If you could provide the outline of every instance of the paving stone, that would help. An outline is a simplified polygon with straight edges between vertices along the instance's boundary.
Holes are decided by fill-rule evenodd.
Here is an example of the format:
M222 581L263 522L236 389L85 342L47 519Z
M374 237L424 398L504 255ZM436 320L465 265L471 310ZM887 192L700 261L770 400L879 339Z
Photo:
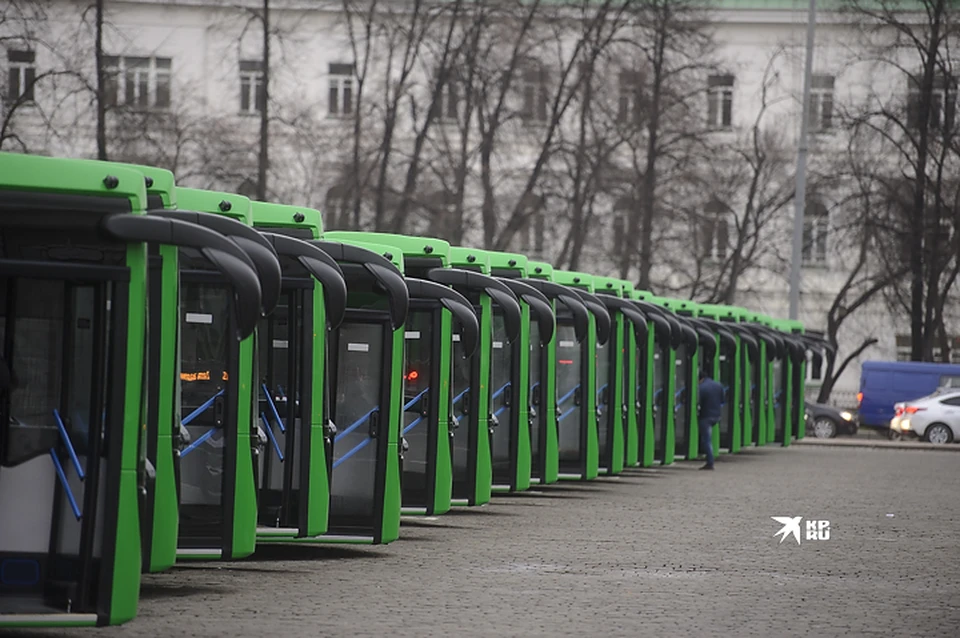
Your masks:
M960 476L956 455L939 451L919 453L886 449L806 446L756 449L718 459L716 472L698 472L692 462L664 468L629 470L620 478L542 487L525 494L496 497L492 504L427 519L404 518L401 540L385 547L267 546L249 560L230 563L180 566L167 573L145 576L139 617L124 627L70 631L69 636L247 636L288 638L326 636L705 636L956 636L960 622ZM830 520L830 540L779 541L774 515ZM24 636L67 635L29 630Z

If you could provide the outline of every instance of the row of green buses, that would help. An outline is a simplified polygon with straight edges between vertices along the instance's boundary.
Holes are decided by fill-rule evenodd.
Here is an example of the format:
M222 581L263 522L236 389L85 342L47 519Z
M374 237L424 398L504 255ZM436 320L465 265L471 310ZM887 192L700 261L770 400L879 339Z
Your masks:
M234 194L182 188L165 169L0 153L0 627L113 625L129 621L136 614L141 573L165 571L178 561L235 560L253 554L258 543L389 543L399 537L401 514L431 515L490 502L494 494L697 458L697 373L703 368L726 387L726 402L713 445L723 453L803 438L805 368L835 354L798 322L776 320L744 309L657 297L618 279L556 269L521 255L455 246L438 239L366 232L325 232L318 210L254 201Z

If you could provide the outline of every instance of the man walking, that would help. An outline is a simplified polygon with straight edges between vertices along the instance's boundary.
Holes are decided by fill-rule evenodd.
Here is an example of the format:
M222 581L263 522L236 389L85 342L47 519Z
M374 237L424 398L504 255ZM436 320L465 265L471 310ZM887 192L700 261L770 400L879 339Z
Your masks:
M721 417L724 398L724 390L722 385L708 376L707 372L701 368L699 377L698 396L699 413L698 422L700 437L700 445L706 454L706 464L699 469L704 470L714 470L714 456L712 446L712 427L718 423Z

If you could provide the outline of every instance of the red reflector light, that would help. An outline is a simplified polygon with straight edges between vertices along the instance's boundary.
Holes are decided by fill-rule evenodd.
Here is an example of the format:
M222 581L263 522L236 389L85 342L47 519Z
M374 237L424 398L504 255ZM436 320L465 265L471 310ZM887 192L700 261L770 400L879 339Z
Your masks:
M412 370L405 376L406 380L411 381L412 381L416 380L419 376L419 374L416 370Z
M919 411L924 411L926 408L914 406L907 406L904 411L908 414L914 414L918 412Z
M863 393L858 391L857 396L858 405L862 403L863 395Z
M567 365L571 365L573 364L573 360L558 360L559 365L560 364Z
M904 412L904 408L900 406L896 406L895 409L895 416L899 417L900 415L901 417Z

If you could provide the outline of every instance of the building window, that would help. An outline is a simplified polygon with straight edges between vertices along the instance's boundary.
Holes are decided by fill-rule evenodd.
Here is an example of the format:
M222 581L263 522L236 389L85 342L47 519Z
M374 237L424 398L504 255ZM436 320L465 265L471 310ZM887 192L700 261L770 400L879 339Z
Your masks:
M7 54L8 66L8 98L10 102L32 102L34 98L34 86L36 78L35 57L35 51L8 50Z
M708 93L707 126L714 128L730 128L732 124L732 115L734 80L734 75L716 75L708 77Z
M716 261L722 261L728 258L731 245L731 228L735 226L732 217L732 211L724 204L718 200L714 199L706 205L700 223L699 233L701 241L701 253L704 258Z
M931 98L929 125L928 129L937 129L950 130L954 123L957 99L957 77L938 75L934 77ZM909 76L908 81L907 108L907 123L910 128L916 129L920 128L921 112L921 85L919 76Z
M621 123L640 124L643 113L642 96L643 82L642 73L635 71L622 71L619 75L619 93L617 121Z
M813 199L806 203L804 216L802 258L802 263L806 265L821 265L825 263L827 258L827 241L829 226L829 214L825 206L819 200Z
M265 108L264 73L262 60L241 60L239 64L240 84L240 113L245 114L251 114L262 113Z
M833 125L834 99L834 91L835 77L828 75L812 75L811 80L811 88L809 118L810 129L815 132L829 131Z
M895 336L896 344L897 361L911 361L911 349L912 339L910 335L901 335L903 334Z
M353 114L356 107L354 98L355 92L355 64L331 63L328 68L329 76L329 115L334 116L349 116Z
M949 356L947 357L949 361L945 360L944 354L940 345L934 345L931 349L931 361L935 362L950 363L960 363L960 336L948 337ZM911 361L912 347L912 339L910 335L902 335L896 335L897 361Z
M434 117L440 120L451 122L455 122L459 121L459 116L464 98L464 84L453 71L447 70L449 76L446 80L435 101L432 105ZM434 82L439 84L439 78L435 78ZM436 84L432 87L436 89Z
M171 105L171 58L105 56L104 61L106 106L124 106L136 108L149 108L166 109Z
M628 221L632 212L636 206L635 200L629 196L623 196L615 203L612 233L613 237L613 256L615 261L619 261L629 245L627 239Z
M522 106L521 117L526 121L534 121L545 122L548 118L550 98L548 88L548 74L540 64L530 64L521 70L520 83L520 89L522 97Z
M545 201L543 197L530 194L522 206L525 218L522 226L518 232L517 248L519 252L533 253L536 257L542 256L545 244L545 217L544 213Z

